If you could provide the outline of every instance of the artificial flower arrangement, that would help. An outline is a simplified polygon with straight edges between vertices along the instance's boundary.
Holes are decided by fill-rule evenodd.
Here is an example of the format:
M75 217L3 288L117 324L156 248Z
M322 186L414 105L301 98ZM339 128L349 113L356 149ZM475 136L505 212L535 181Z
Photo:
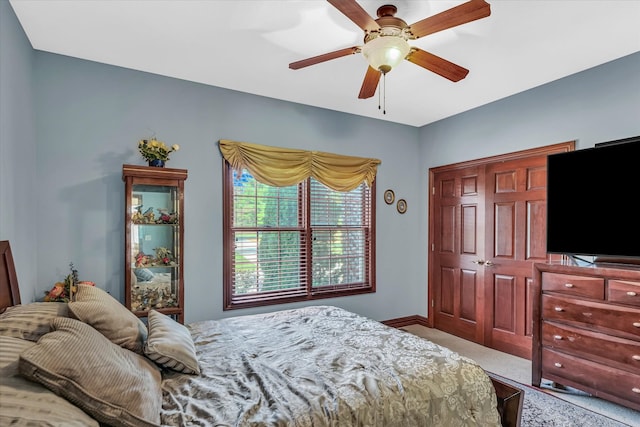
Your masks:
M56 282L51 290L45 292L44 302L69 302L73 300L73 296L77 291L77 285L82 284L93 286L95 286L95 282L85 281L78 281L78 271L74 267L73 263L69 264L71 273L66 276L64 280L60 282Z
M153 249L156 253L156 257L157 261L165 265L171 265L171 264L174 260L171 252L168 248L164 247L160 247L156 248Z
M135 260L135 267L137 268L153 266L175 266L176 264L175 259L169 249L165 247L153 248L156 254L155 259L152 255L147 255L141 252L136 255Z
M169 148L164 142L160 141L154 137L149 139L143 139L138 142L138 150L144 159L150 162L155 160L168 161L169 159L169 154L179 150L180 146L178 144L174 144Z
M176 213L170 212L165 208L157 208L158 214L157 219L152 207L148 208L144 213L142 211L143 205L136 206L136 212L132 216L132 222L135 224L178 224L178 217Z
M153 308L159 308L176 307L178 304L178 300L170 285L170 280L168 277L165 281L157 282L155 281L149 284L143 284L137 283L134 287L132 294L131 307L134 311L146 311ZM167 247L158 247L154 248L155 256L142 253L138 253L135 258L135 268L158 267L171 267L177 265L172 253Z

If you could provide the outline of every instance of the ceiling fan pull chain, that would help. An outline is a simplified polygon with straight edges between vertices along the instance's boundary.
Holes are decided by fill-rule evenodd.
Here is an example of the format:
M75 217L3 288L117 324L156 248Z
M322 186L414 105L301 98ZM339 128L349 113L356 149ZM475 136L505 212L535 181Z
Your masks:
M378 108L380 111L381 107L381 93L382 91L380 87L378 89L378 102L379 100L378 105L379 103Z
M387 115L386 114L386 73L384 73L383 76L383 114Z

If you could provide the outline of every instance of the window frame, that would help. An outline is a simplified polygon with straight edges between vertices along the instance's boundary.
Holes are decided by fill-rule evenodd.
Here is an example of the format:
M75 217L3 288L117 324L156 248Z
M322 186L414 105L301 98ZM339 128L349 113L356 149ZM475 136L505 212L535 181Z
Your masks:
M289 303L372 293L376 292L376 186L375 179L369 189L370 207L368 237L364 237L369 252L365 254L365 262L364 283L358 285L350 284L325 286L313 289L312 274L313 257L312 250L312 228L310 224L311 196L310 198L311 177L297 185L302 189L298 191L299 207L302 211L299 216L302 220L303 235L304 240L299 247L305 245L304 253L301 257L306 270L306 286L303 290L266 292L253 297L242 297L233 294L234 281L233 271L235 256L235 244L233 228L233 206L234 200L233 168L227 160L223 159L223 310L229 310ZM270 227L255 227L261 230L288 230L289 227L276 228Z

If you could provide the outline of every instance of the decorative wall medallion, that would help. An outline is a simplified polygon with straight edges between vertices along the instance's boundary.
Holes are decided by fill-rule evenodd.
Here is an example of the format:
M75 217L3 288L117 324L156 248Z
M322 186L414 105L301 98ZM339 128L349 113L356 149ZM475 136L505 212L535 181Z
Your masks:
M395 195L393 191L394 190L389 189L384 192L384 199L386 203L387 204L391 204L393 203L395 199Z
M401 214L403 214L406 212L407 208L407 203L405 199L399 199L396 206L397 207L397 211Z

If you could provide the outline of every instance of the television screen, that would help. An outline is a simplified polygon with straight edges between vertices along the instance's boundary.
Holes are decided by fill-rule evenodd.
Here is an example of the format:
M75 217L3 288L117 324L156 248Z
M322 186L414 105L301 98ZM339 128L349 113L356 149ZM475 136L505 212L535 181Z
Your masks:
M640 258L640 209L638 205L640 198L640 136L596 145L596 147L548 156L547 175L547 252L568 255L577 255Z

